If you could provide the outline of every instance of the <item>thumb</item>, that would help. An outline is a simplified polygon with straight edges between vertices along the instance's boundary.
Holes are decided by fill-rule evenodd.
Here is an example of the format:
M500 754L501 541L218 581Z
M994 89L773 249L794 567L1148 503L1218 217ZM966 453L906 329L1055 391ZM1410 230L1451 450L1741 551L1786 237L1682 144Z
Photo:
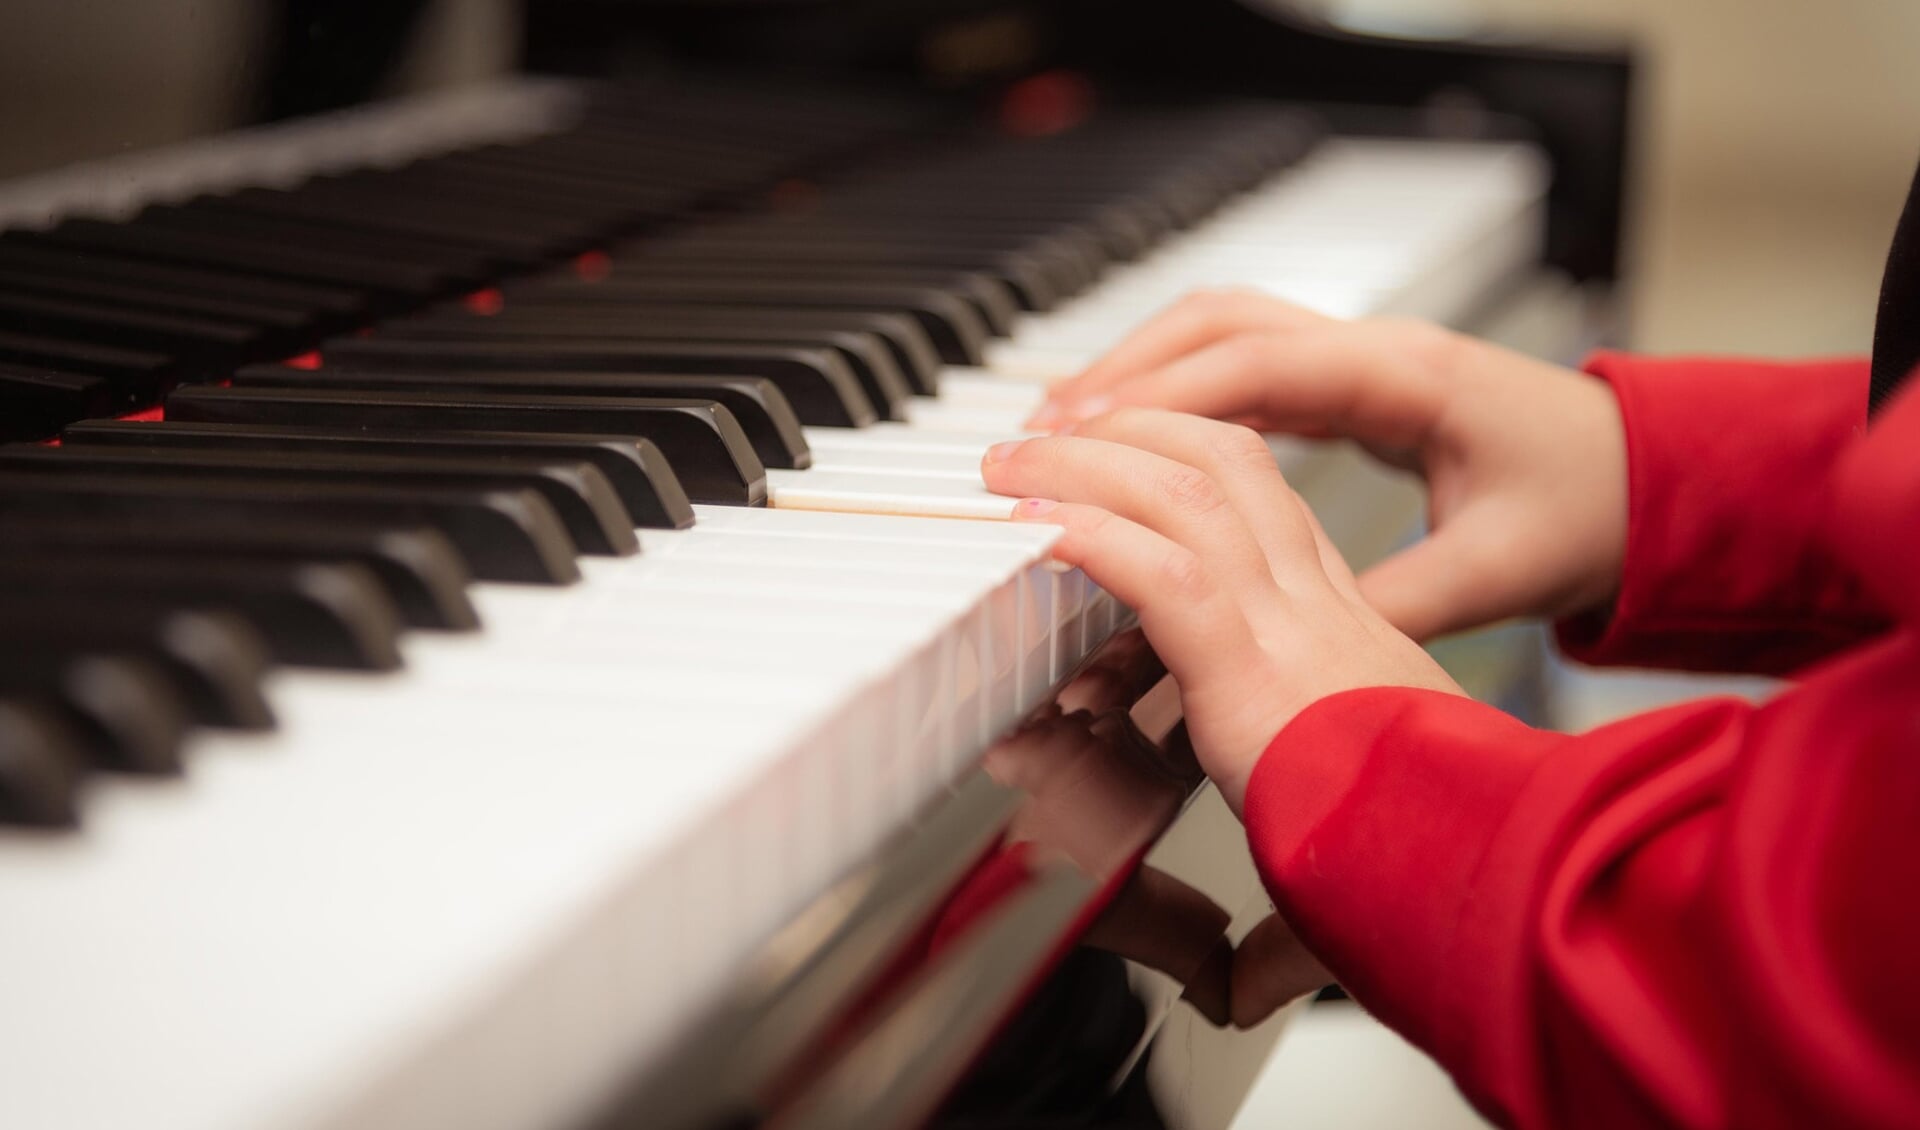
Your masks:
M1427 537L1371 567L1356 578L1360 595L1374 610L1405 635L1422 642L1450 632L1484 624L1519 613L1526 603L1511 575L1511 554L1502 551L1512 543L1513 531L1483 513L1464 512Z

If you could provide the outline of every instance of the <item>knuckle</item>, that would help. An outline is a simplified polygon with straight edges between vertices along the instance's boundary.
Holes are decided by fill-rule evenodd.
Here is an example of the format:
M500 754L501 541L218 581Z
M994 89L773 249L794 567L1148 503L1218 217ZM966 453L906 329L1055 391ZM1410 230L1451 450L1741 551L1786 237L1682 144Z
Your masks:
M1414 361L1419 367L1432 372L1443 373L1453 371L1455 359L1465 339L1442 326L1424 320L1405 318L1383 319L1377 324L1386 331L1382 338L1397 355Z
M1162 558L1156 569L1155 584L1160 591L1184 603L1197 601L1211 593L1211 579L1199 557L1186 549L1173 549Z
M1120 406L1106 412L1095 418L1094 422L1100 429L1122 434L1139 434L1149 427L1154 415L1153 410L1134 406Z
M1224 425L1212 446L1215 454L1225 465L1236 470L1264 470L1274 466L1274 457L1265 438L1253 429L1238 425Z
M1114 517L1109 511L1095 507L1081 506L1071 508L1067 513L1069 527L1077 532L1086 540L1097 542L1103 540L1112 529Z
M1243 376L1261 373L1273 365L1277 359L1275 355L1277 342L1272 335L1254 332L1236 334L1220 346L1223 361L1230 370Z
M1198 514L1207 514L1223 504L1223 496L1211 477L1196 468L1182 466L1168 472L1158 480L1158 488L1164 500L1176 510Z

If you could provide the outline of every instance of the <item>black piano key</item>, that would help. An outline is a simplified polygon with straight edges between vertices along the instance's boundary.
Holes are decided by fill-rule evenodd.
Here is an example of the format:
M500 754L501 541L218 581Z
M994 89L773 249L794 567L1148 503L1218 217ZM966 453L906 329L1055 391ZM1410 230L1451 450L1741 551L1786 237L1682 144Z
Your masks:
M829 350L773 346L676 341L621 343L549 341L541 339L472 341L389 340L379 337L364 339L336 339L325 344L321 353L326 369L570 371L668 375L740 375L766 378L779 389L801 421L818 426L859 427L876 422L876 410L841 357Z
M165 353L51 338L0 330L0 363L101 377L112 391L113 411L126 411L147 406L183 378L198 374L199 370Z
M0 232L0 264L12 271L135 287L151 292L269 305L310 317L324 329L364 318L368 308L366 298L357 291L267 278L258 275L147 261L77 248L29 244Z
M778 388L765 378L746 376L667 376L621 373L506 371L442 369L416 371L327 367L317 371L265 365L247 367L237 372L234 383L240 387L298 387L409 391L526 393L534 395L698 399L713 400L730 410L766 467L806 469L813 461L799 418Z
M986 273L1000 280L1015 296L1022 309L1045 313L1092 281L1076 261L1033 249L1001 250L970 247L963 244L868 242L807 236L801 230L787 234L738 232L730 228L698 229L679 235L641 240L615 249L615 263L630 255L660 262L755 262L767 264L774 274L791 265L831 262L849 266L898 265Z
M628 175L604 176L563 167L566 161L550 152L548 159L516 162L472 153L450 152L419 160L390 171L358 171L327 178L330 182L371 183L381 187L397 186L409 192L437 193L454 198L504 199L515 203L523 199L537 199L584 208L604 208L611 211L630 206L636 198L648 199L658 192L682 186L689 177L647 178ZM509 151L495 148L495 155Z
M1010 336L1020 309L1011 289L989 275L977 272L932 270L908 266L814 262L768 263L691 260L665 262L643 255L619 258L608 281L617 285L629 279L708 280L717 282L748 281L759 287L788 287L801 290L816 284L918 288L943 293L967 303L992 336Z
M1087 213L1087 222L1107 237L1110 248L1116 248L1130 259L1137 258L1158 244L1175 230L1191 226L1210 212L1220 196L1204 191L1195 191L1192 185L1183 183L1171 186L1169 191L1151 193L1144 197L1112 201Z
M388 310L458 289L458 280L439 269L308 250L295 251L249 240L93 220L69 220L50 230L17 233L30 242L97 251L140 259L257 274L271 278L346 287L366 292L375 308Z
M894 313L764 306L697 306L575 302L545 298L538 289L516 294L497 317L504 323L541 327L542 331L564 334L575 325L588 336L634 324L686 325L699 328L699 333L725 333L729 327L744 324L763 326L770 330L841 331L870 336L884 344L913 394L935 395L943 362L931 340L912 316ZM422 318L477 322L483 318L468 311L441 310Z
M528 177L476 178L458 170L429 167L423 163L400 171L372 187L382 197L396 189L403 197L423 201L442 199L456 201L468 219L498 227L523 216L546 217L547 222L531 230L577 239L588 230L620 229L642 217L656 217L677 212L697 198L697 186L631 185L623 187L590 186L556 177ZM351 182L342 197L351 195Z
M591 465L541 462L489 463L435 455L388 455L87 446L60 448L17 446L0 448L0 469L43 474L159 474L224 481L335 484L488 490L530 490L544 497L566 526L578 549L589 554L620 556L638 552L639 545L624 507L606 479Z
M0 538L22 546L116 551L141 556L294 562L351 562L365 567L379 579L409 627L443 630L472 630L479 626L478 615L466 593L471 574L457 548L438 530L428 526L370 525L331 521L323 524L286 519L274 520L201 518L160 522L118 517L88 517L0 518ZM153 436L159 425L134 426L133 431Z
M1176 185L1184 193L1188 184L1163 178L1162 184L1098 192L1010 187L997 175L978 180L949 176L941 183L873 184L834 195L822 211L822 218L901 233L924 232L950 236L963 233L996 246L1017 246L1020 239L1050 236L1093 241L1112 258L1131 259L1141 254L1192 211L1183 201L1176 206L1166 185Z
M166 675L196 724L250 730L270 729L275 719L263 692L262 680L270 664L266 643L242 617L230 612L187 609L158 612L133 606L117 606L111 598L59 599L38 595L29 600L0 595L0 638L17 647L28 647L72 658L88 654L124 654L146 659Z
M14 597L67 594L115 599L121 594L146 597L175 607L231 609L246 618L266 640L274 661L294 665L369 670L393 670L402 664L397 640L401 626L398 612L371 572L354 564L217 561L122 557L84 551L12 551L0 546L0 587ZM14 478L0 471L0 481Z
M874 335L854 329L771 325L737 317L723 321L681 316L646 321L623 314L618 321L581 319L570 324L505 314L484 317L465 310L420 315L381 326L377 341L544 341L618 345L668 341L757 344L832 350L840 356L882 418L904 421L912 391L886 343Z
M35 336L164 353L209 367L235 363L252 350L258 352L269 339L256 327L199 316L127 309L114 302L0 292L0 327Z
M521 293L537 293L541 298L603 304L611 303L675 305L711 307L772 305L788 307L892 311L910 314L919 322L947 364L980 365L989 330L967 302L940 289L824 282L807 285L761 285L752 280L637 278L589 282L550 278L506 287L509 304Z
M43 704L64 721L81 744L89 763L103 768L143 774L172 775L181 770L181 746L188 724L186 711L164 673L156 665L132 656L92 654L73 656L23 648L0 648L0 698ZM0 562L0 578L6 575L4 562Z
M767 502L765 469L739 425L725 407L711 400L565 397L471 393L381 392L350 390L197 387L177 390L167 401L167 419L192 422L274 425L383 430L525 432L646 437L660 447L693 502L759 506Z
M307 312L282 305L218 295L208 295L109 279L64 275L11 265L0 259L0 291L38 295L132 310L208 317L224 322L252 327L262 335L263 347L284 354L306 349L312 336L326 328Z
M377 261L392 261L433 268L446 274L451 285L474 285L508 265L485 253L418 236L340 227L325 228L280 217L225 212L183 205L163 205L146 208L130 222L142 226L227 239L237 238L263 242L300 253L341 254Z
M355 223L358 217L376 216L408 223L430 223L438 235L450 232L507 233L537 242L537 248L522 248L526 254L538 250L542 259L584 248L611 227L613 218L601 210L563 212L549 207L507 207L477 197L474 193L447 194L397 186L390 181L319 179L307 182L289 194L304 213L334 222Z
M496 227L483 229L425 207L369 209L358 204L337 204L311 193L252 187L226 196L201 198L190 205L211 211L228 209L297 219L320 226L345 226L461 241L509 263L528 267L553 257L561 249L553 236Z
M403 167L382 182L430 199L436 196L459 200L471 206L488 205L508 209L524 209L558 222L570 217L586 217L613 223L624 218L682 211L701 194L727 187L728 178L688 171L648 177L625 174L609 177L556 168L554 162L484 162L458 154L449 154Z
M110 415L118 408L114 392L103 378L81 374L65 373L0 363L0 442L46 438L73 422L91 417Z
M781 236L791 232L818 239L842 240L852 244L903 245L922 242L1044 253L1071 270L1080 287L1097 278L1124 257L1114 252L1098 232L1084 226L1048 224L1007 225L958 220L952 217L893 217L862 214L844 215L829 213L796 217L760 217L735 223L739 229Z
M71 827L79 823L79 795L85 754L75 733L51 713L21 700L0 698L0 824L50 829Z
M540 236L558 250L576 249L611 230L625 230L640 217L674 210L683 200L658 202L633 194L622 200L580 198L517 185L477 182L449 184L443 179L437 183L417 174L401 172L317 180L301 186L300 194L341 208L400 215L428 215L469 226L476 231L510 229Z
M0 471L0 523L12 516L96 518L164 522L225 521L352 523L371 525L429 525L440 530L459 549L473 575L486 580L564 585L579 579L574 546L561 520L542 496L527 490L467 490L301 483L223 482L153 473L136 475L79 475Z
M623 229L643 220L679 213L704 194L729 190L722 178L670 176L648 180L627 176L605 176L585 172L497 162L482 164L457 154L435 162L435 167L408 169L408 187L426 198L443 193L441 185L462 184L462 199L471 204L523 210L536 200L548 215L591 218L603 228Z
M68 446L107 444L165 447L170 446L265 450L392 453L435 452L489 460L521 458L578 460L596 466L617 491L638 528L684 529L693 525L694 515L682 486L661 450L650 440L634 437L496 432L428 432L349 430L219 424L101 420L83 422L67 429L63 438Z
M697 180L714 184L730 178L723 170L725 151L710 148L693 157L660 139L639 149L632 145L604 144L578 133L557 134L523 144L494 145L451 152L422 163L478 180L508 179L549 180L584 193L620 194L636 185L678 185Z

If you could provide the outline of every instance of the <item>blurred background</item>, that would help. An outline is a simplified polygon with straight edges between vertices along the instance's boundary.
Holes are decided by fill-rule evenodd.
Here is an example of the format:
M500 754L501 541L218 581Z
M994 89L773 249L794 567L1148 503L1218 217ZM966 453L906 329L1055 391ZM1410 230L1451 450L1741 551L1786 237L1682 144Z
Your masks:
M1439 32L1480 26L1514 36L1582 34L1626 35L1642 47L1645 59L1632 264L1632 345L1656 351L1732 351L1778 355L1861 351L1868 341L1880 262L1920 146L1920 75L1911 64L1911 45L1920 42L1920 6L1903 0L1330 0L1321 10L1357 25Z
M1882 253L1920 144L1920 77L1911 64L1911 46L1920 42L1920 4L1899 0L1289 0L1339 22L1402 34L1631 37L1646 56L1630 264L1628 344L1653 351L1735 351L1774 355L1830 353L1866 348ZM119 150L151 146L250 120L261 111L261 66L273 6L236 0L10 0L0 7L0 177ZM395 93L474 80L513 67L521 0L433 0L390 86ZM74 43L72 54L46 47Z
M1864 352L1869 346L1882 258L1920 148L1920 74L1911 52L1920 39L1920 2L1890 0L1291 0L1295 5L1359 29L1406 35L1632 39L1642 53L1636 181L1631 200L1624 345L1655 352L1729 352L1781 356ZM254 121L275 110L260 69L276 34L271 6L244 0L8 0L0 6L0 179L81 159L149 147ZM1293 1028L1236 1126L1468 1128L1479 1124L1438 1069L1348 1005L1321 1005ZM432 0L387 86L396 94L475 81L514 68L521 0ZM1555 674L1554 723L1573 731L1666 701L1707 692L1765 693L1763 684L1561 671Z

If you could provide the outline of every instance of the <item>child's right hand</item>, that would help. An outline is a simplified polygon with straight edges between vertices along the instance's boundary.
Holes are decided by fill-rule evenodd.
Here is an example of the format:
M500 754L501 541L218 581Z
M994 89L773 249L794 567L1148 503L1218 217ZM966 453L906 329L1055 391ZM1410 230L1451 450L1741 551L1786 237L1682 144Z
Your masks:
M1431 535L1359 577L1361 595L1393 625L1416 640L1520 615L1561 616L1599 605L1615 593L1626 549L1627 459L1621 413L1610 389L1598 380L1424 323L1393 320L1339 321L1251 292L1221 292L1192 295L1146 324L1085 372L1054 387L1030 426L1060 428L1120 406L1157 407L1246 423L1265 431L1353 438L1383 460L1423 473L1429 487Z

